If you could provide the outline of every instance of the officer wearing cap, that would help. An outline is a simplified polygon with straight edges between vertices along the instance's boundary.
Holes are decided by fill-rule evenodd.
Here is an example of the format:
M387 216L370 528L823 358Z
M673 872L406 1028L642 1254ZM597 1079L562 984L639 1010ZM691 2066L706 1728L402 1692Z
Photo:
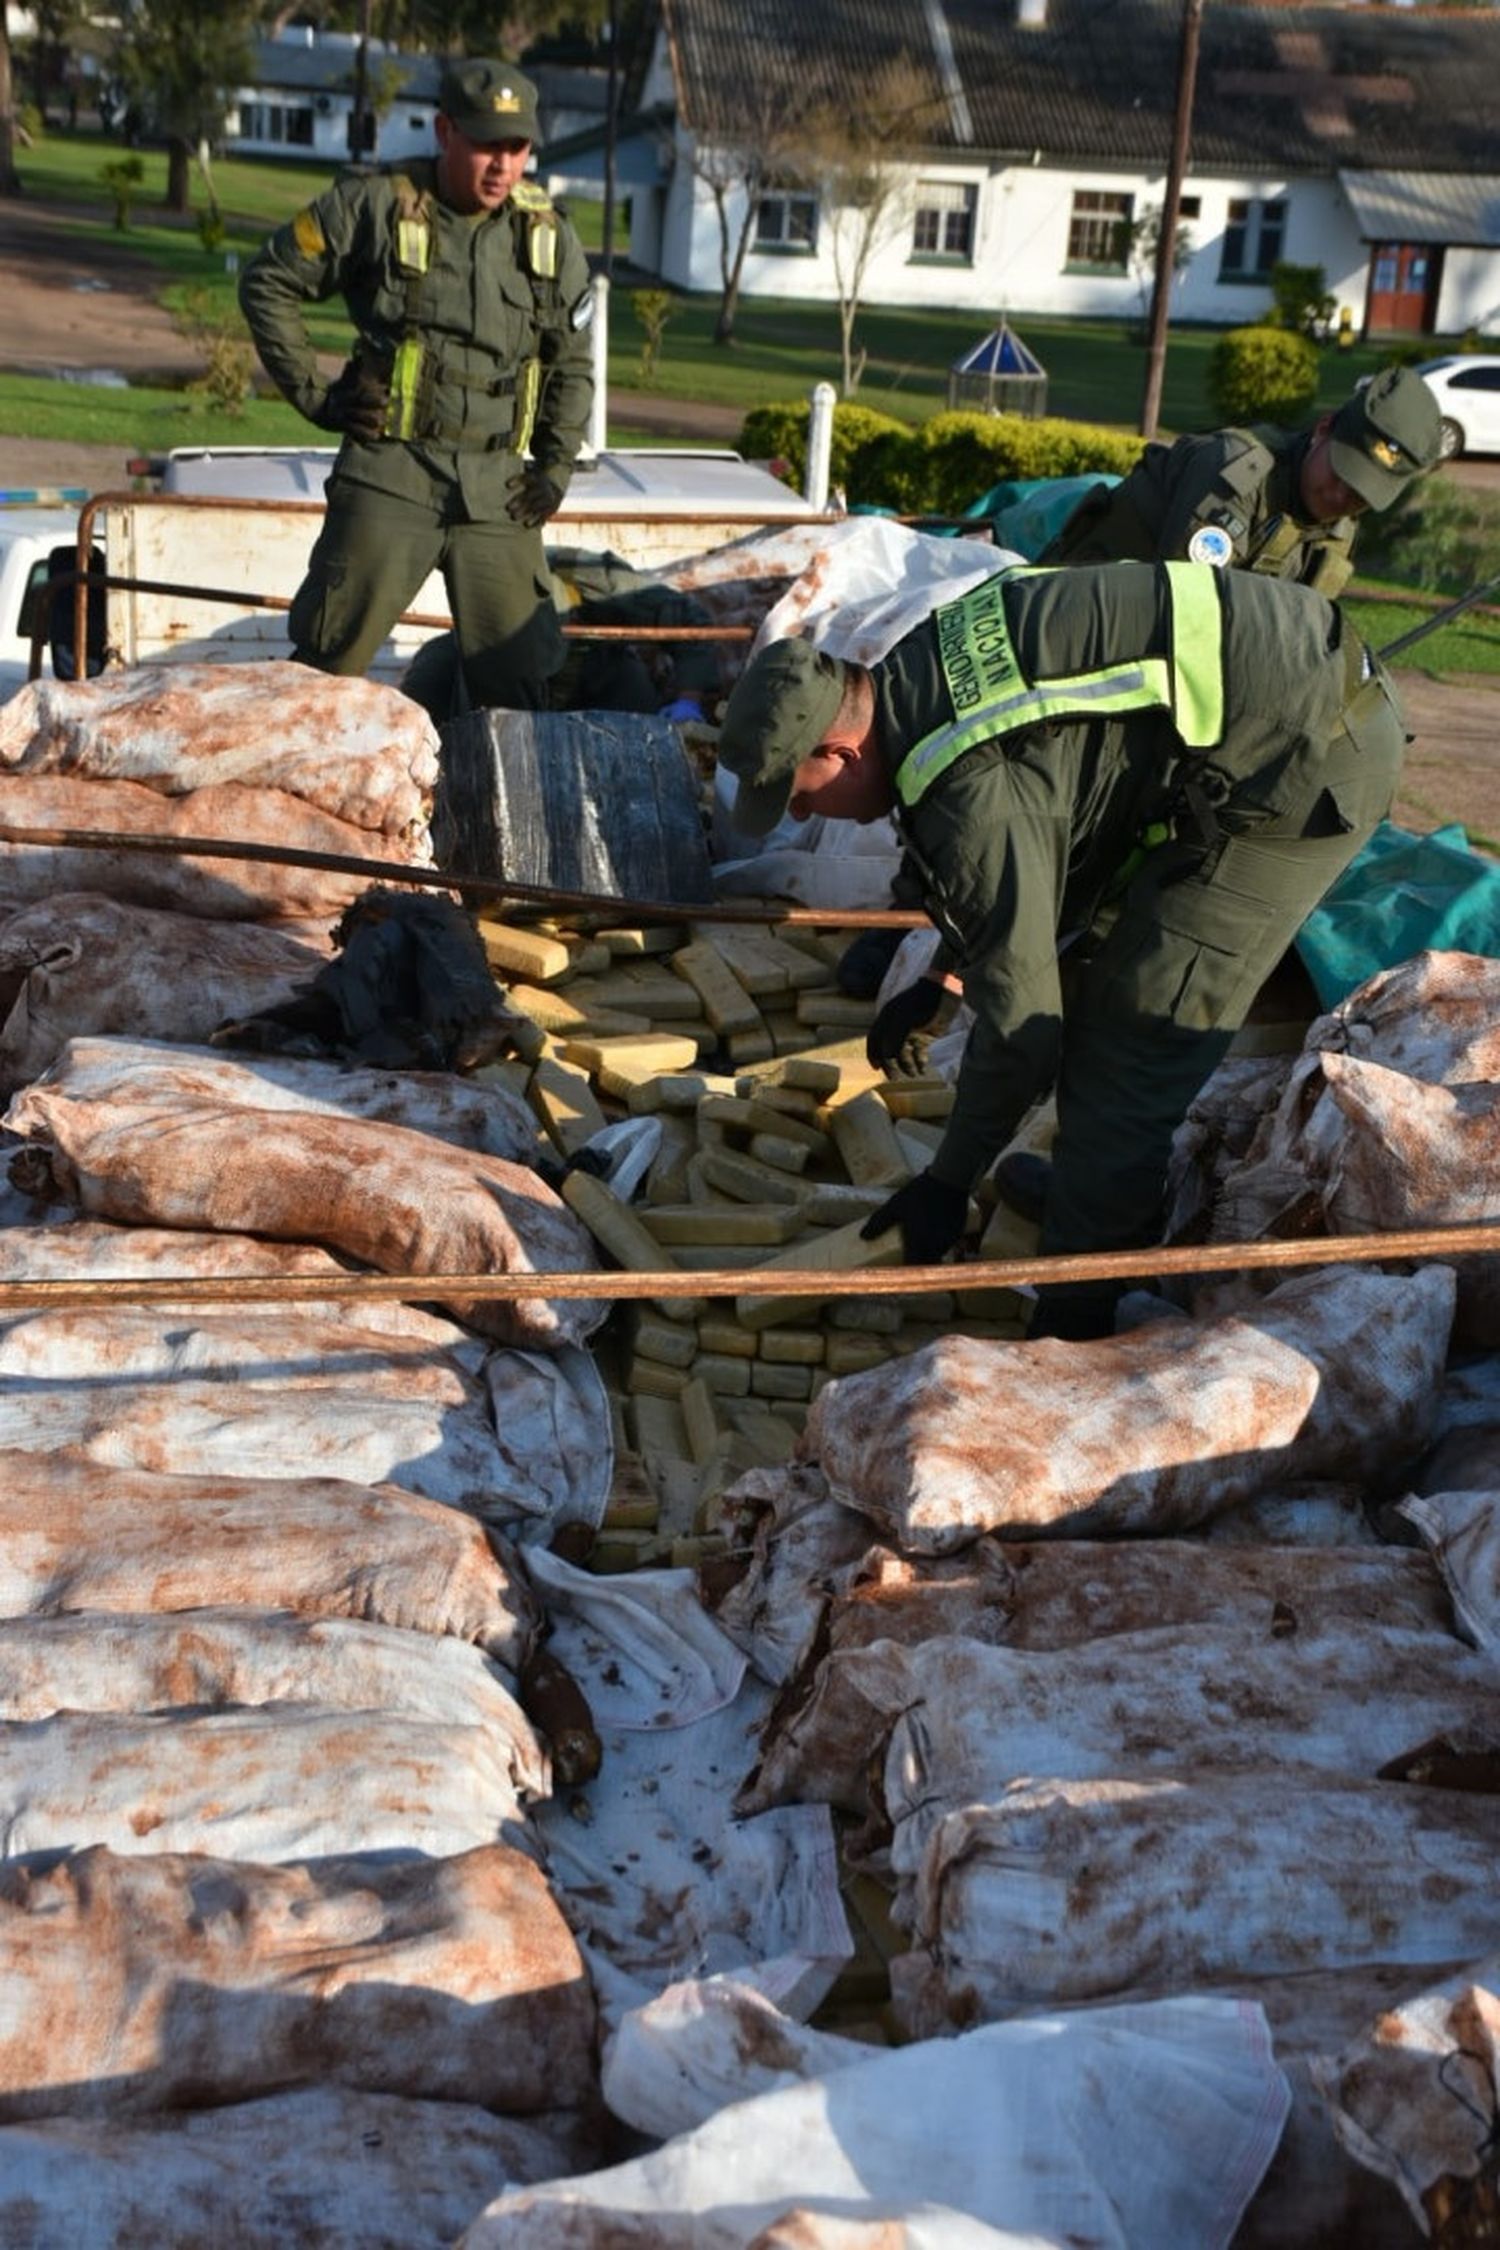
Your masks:
M1103 568L1010 571L936 611L870 669L827 658L801 638L775 642L747 665L724 710L718 757L737 778L736 824L763 834L783 815L895 820L946 948L937 981L927 981L927 1016L941 1003L941 978L956 977L975 1016L948 1125L930 1168L890 1197L865 1232L900 1225L909 1260L940 1259L962 1234L969 1195L1036 1099L1055 1087L1059 1121L1041 1240L1046 1253L1139 1247L1157 1239L1171 1136L1302 922L1388 810L1404 748L1405 728L1387 678L1340 613L1322 596L1293 582L1195 565L1123 562ZM1036 1331L1081 1337L1109 1331L1116 1291L1093 1287L1045 1290Z
M1352 551L1357 517L1365 510L1391 506L1415 476L1435 466L1440 456L1440 408L1425 382L1411 369L1391 368L1304 431L1260 425L1180 438L1173 445L1152 444L1120 485L1089 492L1039 559L1045 563L1188 559L1301 581L1333 599L1353 574Z
M278 387L311 421L343 438L328 488L326 519L289 617L295 655L329 673L361 674L430 571L443 571L472 703L536 709L565 653L542 550L541 525L558 509L587 426L592 396L591 297L586 259L574 230L525 171L537 130L536 87L509 63L471 59L449 69L440 88L436 158L347 171L267 242L243 273L239 297L262 360ZM330 384L318 370L303 307L341 294L359 335L354 355Z

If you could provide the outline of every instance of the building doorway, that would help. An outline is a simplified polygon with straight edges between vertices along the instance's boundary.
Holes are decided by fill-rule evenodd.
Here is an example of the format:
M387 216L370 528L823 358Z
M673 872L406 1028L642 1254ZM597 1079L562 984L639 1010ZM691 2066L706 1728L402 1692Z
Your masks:
M1443 252L1426 244L1380 243L1372 248L1366 329L1372 335L1430 334L1434 327Z

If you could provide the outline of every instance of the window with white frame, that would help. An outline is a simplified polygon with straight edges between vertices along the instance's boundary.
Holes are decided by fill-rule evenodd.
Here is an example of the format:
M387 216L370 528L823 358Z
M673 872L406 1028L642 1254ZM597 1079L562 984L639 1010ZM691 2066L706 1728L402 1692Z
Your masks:
M973 257L976 190L971 184L919 181L916 191L913 223L912 256L917 259L932 258L971 262Z
M246 101L239 105L240 137L282 145L312 147L314 138L314 117L311 107L262 101Z
M1227 206L1219 273L1220 281L1265 280L1282 257L1287 217L1286 198L1231 198Z
M1075 190L1073 194L1067 253L1067 266L1120 273L1127 272L1134 198L1129 192Z
M803 189L778 188L763 193L758 203L755 236L756 249L811 254L816 245L817 197Z

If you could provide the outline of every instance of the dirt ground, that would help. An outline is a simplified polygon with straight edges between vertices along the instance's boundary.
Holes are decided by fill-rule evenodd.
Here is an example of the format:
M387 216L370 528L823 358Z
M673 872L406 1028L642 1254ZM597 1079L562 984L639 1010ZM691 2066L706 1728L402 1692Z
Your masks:
M173 381L200 371L200 356L154 299L155 273L126 241L84 248L59 227L49 207L23 199L0 201L0 300L6 308L0 335L0 367L12 371L89 373L104 370L134 378ZM1418 672L1398 673L1415 737L1395 815L1404 826L1423 831L1457 820L1475 839L1500 853L1500 680L1433 680ZM59 486L103 490L122 482L124 465L114 448L58 445L0 435L0 491ZM670 441L732 443L742 419L737 409L617 394L613 403L621 417ZM1500 459L1454 463L1442 472L1475 486L1500 490Z

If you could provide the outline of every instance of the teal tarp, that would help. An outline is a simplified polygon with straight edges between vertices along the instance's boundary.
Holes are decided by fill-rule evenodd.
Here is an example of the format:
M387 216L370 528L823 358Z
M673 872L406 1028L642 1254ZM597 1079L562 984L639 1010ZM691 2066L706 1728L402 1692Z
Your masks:
M1448 950L1500 958L1500 866L1474 851L1458 823L1421 836L1387 822L1382 823L1301 929L1296 945L1324 1008L1333 1007L1372 974L1425 950Z
M1086 495L1100 486L1113 487L1121 480L1115 474L1098 473L1036 480L1014 480L998 485L965 512L971 516L988 516L995 544L1012 549L1029 559L1036 559Z

